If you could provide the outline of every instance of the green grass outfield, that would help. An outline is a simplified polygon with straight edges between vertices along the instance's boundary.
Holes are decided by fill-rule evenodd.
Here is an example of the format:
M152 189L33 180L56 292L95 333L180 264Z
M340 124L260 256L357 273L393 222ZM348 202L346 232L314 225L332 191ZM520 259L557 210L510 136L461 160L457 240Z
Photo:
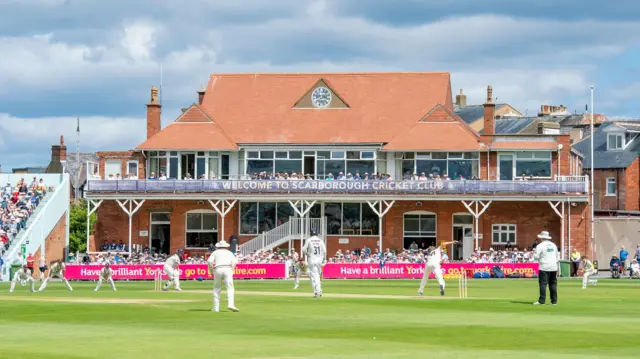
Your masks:
M61 282L51 282L44 293L28 293L25 287L18 286L13 294L8 293L8 283L0 283L0 358L22 359L27 358L64 359L83 358L210 358L503 358L637 358L640 354L640 281L622 280L600 280L598 286L582 290L579 280L564 280L559 283L559 306L534 306L530 304L537 299L537 282L533 280L469 280L468 299L458 300L457 280L448 281L449 290L444 298L440 297L434 281L430 281L424 298L415 298L418 281L363 280L359 281L324 281L324 298L313 299L308 281L301 282L301 290L293 291L291 281L236 281L236 303L241 313L228 313L224 294L220 313L211 312L211 282L182 282L183 292L154 292L152 282L117 282L118 292L113 292L106 284L98 294L93 292L94 282L72 282L75 291L69 293Z

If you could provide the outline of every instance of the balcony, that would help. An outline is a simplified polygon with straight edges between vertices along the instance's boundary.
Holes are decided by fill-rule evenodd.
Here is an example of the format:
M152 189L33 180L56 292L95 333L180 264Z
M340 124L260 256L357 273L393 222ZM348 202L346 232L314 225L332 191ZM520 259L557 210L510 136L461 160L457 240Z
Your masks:
M350 181L328 180L212 180L89 180L87 186L87 196L103 194L125 194L129 195L146 194L235 194L242 195L263 194L284 195L288 194L305 195L401 195L426 196L449 195L525 195L535 196L558 195L587 196L589 186L588 177L562 177L555 180L503 181L470 180L422 181L370 181L354 180Z

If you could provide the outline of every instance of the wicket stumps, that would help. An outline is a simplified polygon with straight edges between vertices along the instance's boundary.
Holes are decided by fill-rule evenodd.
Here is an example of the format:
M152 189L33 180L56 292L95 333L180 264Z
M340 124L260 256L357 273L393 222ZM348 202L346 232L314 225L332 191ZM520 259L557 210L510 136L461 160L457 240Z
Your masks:
M468 297L467 296L467 276L466 271L463 270L458 276L459 281L458 282L459 294L459 298L463 299Z
M161 291L162 289L162 272L160 271L156 271L154 275L154 291Z

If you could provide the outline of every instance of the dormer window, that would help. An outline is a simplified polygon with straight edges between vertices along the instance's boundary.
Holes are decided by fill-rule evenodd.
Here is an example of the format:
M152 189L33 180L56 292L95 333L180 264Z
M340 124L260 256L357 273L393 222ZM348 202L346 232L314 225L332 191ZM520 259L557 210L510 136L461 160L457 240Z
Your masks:
M609 134L607 140L607 149L610 150L622 150L624 147L624 136L621 134Z

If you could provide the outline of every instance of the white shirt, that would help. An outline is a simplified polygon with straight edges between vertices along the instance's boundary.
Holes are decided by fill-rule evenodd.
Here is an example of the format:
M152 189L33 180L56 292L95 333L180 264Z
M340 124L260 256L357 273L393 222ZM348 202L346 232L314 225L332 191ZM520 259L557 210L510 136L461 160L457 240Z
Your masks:
M586 273L587 272L592 272L594 269L593 263L590 260L586 259L582 262L583 267L583 271Z
M541 271L553 272L558 270L558 266L559 254L557 246L553 242L546 240L536 246L535 251L534 258L539 264Z
M31 277L31 272L28 268L26 271L22 268L21 267L14 275L14 277L16 281L22 281L26 280Z
M443 256L442 250L439 246L432 251L428 254L427 259L427 263L433 265L440 265L440 264L442 260L442 254Z
M221 267L228 267L232 269L236 267L237 263L237 259L235 255L230 251L226 249L222 248L216 250L212 253L207 261L209 266L210 270Z
M179 254L175 254L171 256L165 261L165 265L168 265L172 267L173 268L177 268L180 263L180 259L178 255Z
M107 280L112 277L113 271L111 268L110 268L105 267L101 270L100 275L104 280Z
M308 238L303 247L303 253L307 256L307 261L318 262L322 262L326 260L326 248L323 240L316 236L311 236L313 237Z
M66 267L64 263L60 262L57 262L51 267L50 272L53 275L59 275L64 271Z
M640 264L637 263L633 263L632 262L631 267L632 272L640 271Z
M39 267L45 267L46 265L46 259L44 257L40 257L38 263L39 263Z

